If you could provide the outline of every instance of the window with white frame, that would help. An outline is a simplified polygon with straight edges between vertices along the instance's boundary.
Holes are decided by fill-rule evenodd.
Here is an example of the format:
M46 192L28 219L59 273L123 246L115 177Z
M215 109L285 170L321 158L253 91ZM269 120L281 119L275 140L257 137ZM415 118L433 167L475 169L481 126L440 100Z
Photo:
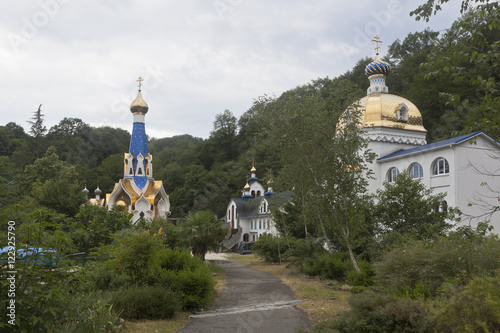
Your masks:
M395 181L396 177L399 173L399 170L397 168L393 167L394 168L390 168L387 173L387 182L391 183Z
M433 170L433 175L440 175L449 174L449 166L448 161L444 158L439 158L434 162L432 170Z
M411 164L408 172L410 179L414 179L423 178L423 169L420 163L416 162L412 164Z

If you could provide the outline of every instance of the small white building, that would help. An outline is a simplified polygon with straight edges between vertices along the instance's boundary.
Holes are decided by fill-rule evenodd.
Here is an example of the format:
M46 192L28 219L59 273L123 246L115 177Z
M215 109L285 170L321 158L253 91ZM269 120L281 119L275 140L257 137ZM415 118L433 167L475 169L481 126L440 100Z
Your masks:
M279 235L275 225L272 214L275 209L279 209L289 198L289 194L274 193L271 186L271 182L268 182L268 188L266 192L256 176L256 169L252 165L251 174L243 190L241 198L232 198L227 207L225 221L228 225L231 232L229 237L224 243L225 246L231 248L238 247L241 242L255 242L264 234Z

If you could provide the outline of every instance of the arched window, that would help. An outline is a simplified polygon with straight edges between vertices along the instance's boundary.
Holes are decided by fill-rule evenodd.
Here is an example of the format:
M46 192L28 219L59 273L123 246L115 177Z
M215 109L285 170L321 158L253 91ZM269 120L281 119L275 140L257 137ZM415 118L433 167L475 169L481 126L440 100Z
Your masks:
M448 212L448 206L447 201L442 201L441 206L441 211L444 212Z
M395 181L396 176L399 174L399 170L397 168L393 167L394 168L390 168L387 173L387 182L391 183Z
M423 176L423 169L421 165L417 162L411 164L408 171L410 179L415 179L422 178Z
M408 122L408 107L403 103L402 104L401 103L396 111L397 115L398 122Z
M446 159L444 158L439 158L434 162L432 170L433 170L433 175L438 175L449 174L449 165Z

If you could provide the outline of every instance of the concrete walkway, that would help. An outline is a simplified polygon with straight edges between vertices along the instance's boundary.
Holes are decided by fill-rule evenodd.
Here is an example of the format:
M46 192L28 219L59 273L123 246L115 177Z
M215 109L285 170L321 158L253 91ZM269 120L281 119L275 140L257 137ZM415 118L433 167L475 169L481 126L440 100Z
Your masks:
M227 260L219 260L215 262L226 270L226 285L215 302L211 305L211 309L192 315L190 322L178 333L215 333L226 332L249 333L292 333L301 328L309 328L310 324L305 313L293 306L301 301L294 299L292 290L279 279L268 273L255 270L245 265Z

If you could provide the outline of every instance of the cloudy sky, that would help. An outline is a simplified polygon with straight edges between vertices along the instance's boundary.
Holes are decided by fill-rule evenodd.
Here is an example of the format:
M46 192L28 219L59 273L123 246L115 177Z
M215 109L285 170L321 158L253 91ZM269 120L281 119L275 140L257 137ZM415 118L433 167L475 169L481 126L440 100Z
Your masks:
M132 116L128 107L137 94L137 77L143 76L143 96L150 107L145 121L148 135L158 138L187 133L202 138L209 137L215 115L229 108L237 118L251 107L254 99L263 95L276 95L320 77L335 77L349 70L361 58L374 55L372 37L378 33L383 41L381 52L382 56L393 41L404 38L408 33L425 29L444 30L459 16L459 3L444 6L445 10L428 23L415 21L408 13L424 1L388 0L375 1L305 0L162 0L54 0L24 1L5 0L0 16L0 86L3 101L1 126L13 121L28 129L27 121L41 103L47 127L53 126L65 117L76 117L93 126L106 125L131 130Z

